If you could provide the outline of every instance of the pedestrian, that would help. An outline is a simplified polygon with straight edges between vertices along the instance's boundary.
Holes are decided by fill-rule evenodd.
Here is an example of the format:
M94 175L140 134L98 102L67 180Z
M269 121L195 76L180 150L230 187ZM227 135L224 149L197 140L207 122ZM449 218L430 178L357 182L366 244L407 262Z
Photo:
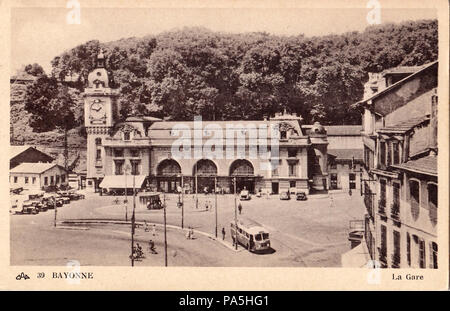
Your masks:
M156 226L157 225L153 224L152 229L152 235L155 236L156 236Z
M222 236L223 240L225 240L225 236L226 232L224 226L222 229Z
M187 240L191 239L191 232L189 227L186 233L186 239L189 239Z
M238 208L239 213L240 215L242 211L242 207L241 203L239 203Z
M353 190L349 189L349 196L352 196L352 191Z
M190 239L194 239L194 231L192 227L190 229Z
M154 254L156 253L154 241L150 239L149 242L149 250Z
M144 228L145 232L149 232L149 227L147 222L146 221L145 219L144 221Z

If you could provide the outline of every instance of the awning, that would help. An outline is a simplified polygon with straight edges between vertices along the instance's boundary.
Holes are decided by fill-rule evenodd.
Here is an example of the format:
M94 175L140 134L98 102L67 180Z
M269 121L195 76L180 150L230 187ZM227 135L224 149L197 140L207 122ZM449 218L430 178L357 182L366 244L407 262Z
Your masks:
M110 176L105 176L100 184L100 188L104 188L108 189L115 188L122 189L129 188L133 188L133 178L134 180L135 188L139 190L142 186L145 180L146 176L144 175L126 175L126 179L124 175L112 175Z

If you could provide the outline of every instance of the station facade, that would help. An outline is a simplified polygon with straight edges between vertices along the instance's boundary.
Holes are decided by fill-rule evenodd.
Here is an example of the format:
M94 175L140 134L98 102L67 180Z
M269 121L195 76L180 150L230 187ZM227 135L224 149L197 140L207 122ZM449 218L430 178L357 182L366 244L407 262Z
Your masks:
M146 188L153 191L176 192L183 188L185 192L191 193L216 190L222 193L232 193L246 189L253 193L260 191L275 194L292 188L308 193L312 190L320 191L329 189L327 148L328 144L326 129L318 123L311 125L304 125L300 116L283 112L265 120L249 121L167 121L147 116L130 116L124 120L119 118L118 91L110 87L110 75L106 69L104 56L101 52L97 58L97 67L88 75L88 84L84 91L85 109L85 124L87 132L87 189L94 191L108 191L116 189L136 188ZM222 140L223 144L211 144L211 135ZM196 153L199 149L210 151ZM230 127L233 136L229 138Z

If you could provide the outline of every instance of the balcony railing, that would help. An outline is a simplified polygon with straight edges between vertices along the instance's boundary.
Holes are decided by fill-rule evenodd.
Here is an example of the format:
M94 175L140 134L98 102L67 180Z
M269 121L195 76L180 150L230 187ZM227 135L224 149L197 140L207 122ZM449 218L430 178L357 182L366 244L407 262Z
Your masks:
M400 268L400 254L396 253L395 252L392 256L392 268Z
M396 220L399 220L400 218L400 207L398 203L392 203L391 208L391 217Z
M378 212L381 214L386 214L385 210L386 208L386 201L384 199L380 199L382 200L379 200L378 208Z

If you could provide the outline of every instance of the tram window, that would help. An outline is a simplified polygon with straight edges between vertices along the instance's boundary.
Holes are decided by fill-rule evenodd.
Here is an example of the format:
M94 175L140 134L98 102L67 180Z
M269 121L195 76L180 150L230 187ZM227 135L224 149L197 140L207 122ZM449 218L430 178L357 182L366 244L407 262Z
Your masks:
M261 234L256 234L255 237L256 242L257 241L261 241L262 239L262 238Z
M269 238L269 234L267 233L263 233L263 239L265 240Z

